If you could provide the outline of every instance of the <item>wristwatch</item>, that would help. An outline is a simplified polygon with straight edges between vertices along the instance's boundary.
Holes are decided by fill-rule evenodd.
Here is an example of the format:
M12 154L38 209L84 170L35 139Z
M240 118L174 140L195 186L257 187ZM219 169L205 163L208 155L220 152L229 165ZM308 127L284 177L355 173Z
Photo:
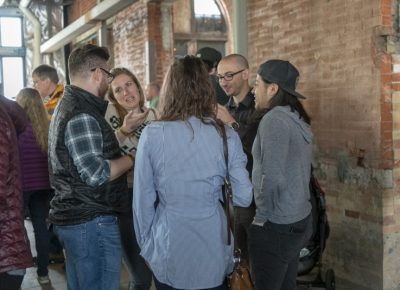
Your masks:
M231 124L231 128L236 131L238 131L240 126L238 122L234 122Z

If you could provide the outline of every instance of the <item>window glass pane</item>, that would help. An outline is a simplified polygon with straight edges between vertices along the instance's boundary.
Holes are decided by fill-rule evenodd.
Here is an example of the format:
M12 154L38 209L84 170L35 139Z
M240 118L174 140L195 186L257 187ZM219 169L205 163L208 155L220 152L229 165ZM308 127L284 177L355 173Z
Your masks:
M1 17L0 20L1 45L1 46L12 47L21 47L22 45L21 24L21 18L17 17Z
M4 86L4 95L9 98L15 98L17 94L24 86L23 62L23 58L19 57L3 57L2 60L3 82Z
M194 11L196 16L200 15L207 16L212 16L219 15L221 14L218 7L215 2L214 0L194 0Z
M214 0L194 0L195 20L195 32L226 32L224 21L220 11Z

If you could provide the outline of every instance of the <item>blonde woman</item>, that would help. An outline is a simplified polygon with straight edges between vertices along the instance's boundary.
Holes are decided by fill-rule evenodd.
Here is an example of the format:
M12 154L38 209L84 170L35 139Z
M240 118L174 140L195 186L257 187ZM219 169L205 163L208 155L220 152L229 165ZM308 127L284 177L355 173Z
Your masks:
M131 154L135 155L140 136L142 131L150 122L156 118L156 111L153 109L148 110L144 105L145 99L142 87L134 74L125 68L115 68L111 70L114 78L110 85L108 93L109 103L106 114L106 119L115 131L120 147L124 154ZM120 226L121 240L123 252L123 259L128 270L131 276L131 281L128 289L150 289L151 283L151 272L146 265L143 259L139 254L140 250L135 237L132 219L132 211L131 207L132 201L132 182L133 178L132 173L128 175L128 184L130 196L130 203L126 205L126 213L120 217Z
M49 201L51 194L51 188L49 182L48 163L47 156L49 119L42 100L38 91L31 88L24 88L17 94L17 103L23 108L27 115L30 122L23 133L18 138L22 179L22 185L24 196L24 202L25 206L29 211L34 231L36 244L37 258L37 270L38 280L40 284L50 283L48 275L49 247L50 234L47 228L46 220L49 210Z

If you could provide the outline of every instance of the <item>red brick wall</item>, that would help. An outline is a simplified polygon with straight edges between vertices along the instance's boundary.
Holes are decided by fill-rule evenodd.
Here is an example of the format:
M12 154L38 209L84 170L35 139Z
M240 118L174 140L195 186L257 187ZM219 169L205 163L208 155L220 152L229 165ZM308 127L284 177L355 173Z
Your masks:
M328 216L332 231L323 257L328 267L333 267L339 278L348 280L367 289L382 289L383 244L382 224L393 222L393 217L383 217L382 196L394 192L390 187L391 171L387 172L381 169L391 169L393 157L391 97L390 90L391 58L385 53L380 37L376 36L376 28L384 24L391 25L388 21L391 12L381 7L379 1L362 1L262 0L248 0L249 61L254 74L258 65L268 59L274 58L289 59L299 70L301 75L298 90L308 97L304 103L312 118L312 128L314 133L315 153L317 172L327 192ZM358 157L362 157L361 166L357 166ZM382 190L385 185L388 189Z
M162 41L161 7L160 3L148 3L148 38L149 44L153 44L155 54L153 55L154 63L150 64L156 67L156 72L155 79L151 79L148 81L157 81L161 85L164 77L169 66L173 60L173 52L172 48L168 49L163 48ZM172 36L168 36L172 38ZM171 17L172 20L172 14Z
M70 23L71 23L78 18L86 13L97 4L97 0L76 0L78 1L73 1L73 3L70 7L69 5L69 19Z
M148 33L147 28L147 7L145 2L147 1L142 0L136 2L116 15L113 25L114 45L114 62L116 67L122 66L127 68L133 72L138 78L142 85L144 85L146 70L145 43L146 42Z
M249 24L249 60L254 70L262 62L270 58L290 59L299 69L301 74L299 90L309 97L305 103L311 112L316 140L324 156L334 158L336 151L344 148L353 149L361 148L365 150L368 164L376 167L380 159L380 128L377 122L380 116L379 105L379 66L372 57L374 53L371 41L374 26L379 25L379 5L374 1L313 1L307 0L283 1L249 0L248 4Z

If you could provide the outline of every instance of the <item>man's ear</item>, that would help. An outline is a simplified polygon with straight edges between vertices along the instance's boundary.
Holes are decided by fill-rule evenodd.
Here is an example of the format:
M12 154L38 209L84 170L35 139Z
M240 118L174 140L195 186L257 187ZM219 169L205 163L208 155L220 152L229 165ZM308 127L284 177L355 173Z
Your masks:
M91 71L90 78L88 78L92 81L98 82L100 81L102 76L100 75L102 74L101 70L97 68L97 69L92 72Z
M244 80L248 80L249 76L249 69L245 69L242 73L242 77Z

